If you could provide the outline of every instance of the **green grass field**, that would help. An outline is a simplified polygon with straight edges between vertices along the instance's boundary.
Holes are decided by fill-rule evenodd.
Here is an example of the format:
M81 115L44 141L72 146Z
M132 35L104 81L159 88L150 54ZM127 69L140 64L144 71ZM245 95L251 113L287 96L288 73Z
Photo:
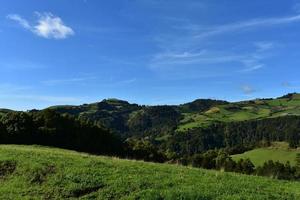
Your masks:
M233 155L232 158L235 160L244 159L248 158L252 161L255 166L262 166L264 162L268 161L269 160L278 161L282 163L286 163L288 161L292 164L290 165L295 165L296 154L300 153L300 149L296 150L297 149L290 149L288 148L288 144L283 142L277 142L270 147L262 148L260 148L248 151L242 154Z
M0 145L0 199L78 199L173 199L199 199L208 200L217 199L221 200L248 199L258 200L261 199L300 199L300 183L296 182L282 181L266 178L192 168L174 165L147 163L139 161L122 160L115 158L91 155L65 150L35 146Z

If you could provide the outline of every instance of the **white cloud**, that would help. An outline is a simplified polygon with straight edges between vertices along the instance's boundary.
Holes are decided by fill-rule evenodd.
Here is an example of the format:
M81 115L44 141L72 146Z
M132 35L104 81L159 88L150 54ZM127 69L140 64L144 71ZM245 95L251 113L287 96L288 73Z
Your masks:
M35 27L34 25L34 32L38 35L42 37L48 38L63 39L69 36L74 34L74 31L69 27L65 25L61 19L61 18L55 16L50 13L46 13L42 14L38 14L39 18L38 23Z
M35 25L31 25L27 20L16 14L11 14L6 17L9 19L18 22L22 27L28 30L41 37L47 38L50 39L64 39L72 35L74 35L74 32L72 28L65 25L61 18L56 16L51 13L40 13L36 12L38 19Z

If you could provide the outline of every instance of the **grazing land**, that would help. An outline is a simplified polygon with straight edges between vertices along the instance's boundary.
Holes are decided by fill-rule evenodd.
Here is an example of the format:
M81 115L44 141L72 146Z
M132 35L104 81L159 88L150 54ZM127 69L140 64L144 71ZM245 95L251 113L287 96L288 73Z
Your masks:
M281 181L267 178L199 169L167 164L157 164L138 161L126 160L111 157L97 156L66 150L36 146L0 145L0 199L73 199L77 198L86 199L220 199L253 199L257 200L262 199L300 199L300 182Z
M278 161L282 163L285 163L289 161L291 165L295 165L296 163L296 155L300 153L300 149L292 149L288 147L288 143L284 142L277 142L272 145L273 146L263 148L259 148L252 150L246 152L242 154L233 155L232 158L237 161L240 159L244 159L248 158L252 161L255 166L261 166L266 162L269 160Z

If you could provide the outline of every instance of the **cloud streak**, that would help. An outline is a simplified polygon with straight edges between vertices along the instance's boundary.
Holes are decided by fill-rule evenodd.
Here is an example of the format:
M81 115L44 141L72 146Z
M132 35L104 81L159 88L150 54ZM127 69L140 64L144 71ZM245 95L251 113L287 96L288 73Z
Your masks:
M179 65L203 64L212 64L227 63L240 61L244 56L226 53L207 51L208 50L201 50L203 51L195 52L171 53L170 52L166 53L157 54L152 61L151 66L152 69L158 68L162 68L175 67Z
M196 24L184 24L181 29L186 34L174 35L160 35L155 38L158 45L161 51L153 55L149 65L151 70L158 70L161 72L169 70L165 72L172 73L169 69L177 70L180 68L185 68L191 70L193 67L195 72L201 72L202 67L206 68L210 65L217 65L221 67L231 64L231 69L239 73L250 73L261 69L267 66L263 60L272 55L269 52L276 47L275 43L268 41L262 41L251 43L255 49L251 51L238 52L233 50L217 50L215 46L214 49L210 49L206 44L216 44L216 41L210 38L210 37L243 31L247 31L259 28L266 28L268 27L300 22L300 14L297 15L280 17L255 19L226 24L224 25L204 27ZM198 50L205 45L204 50ZM180 29L180 26L176 26L176 30ZM242 45L238 44L239 48Z
M214 45L212 50L209 46L211 46L218 43L209 37L220 35L223 36L224 34L235 33L238 31L246 31L257 28L266 28L270 26L276 26L300 22L300 15L295 15L293 16L255 19L233 23L229 23L224 25L204 27L196 24L190 24L186 25L187 22L183 25L181 31L186 34L175 35L173 34L156 36L155 40L161 51L153 55L149 65L150 69L155 70L161 73L175 73L179 70L184 71L180 68L184 68L199 74L206 73L198 69L206 68L210 65L213 67L229 67L235 73L250 73L266 67L265 59L273 55L269 52L274 49L275 49L276 45L274 42L264 41L253 42L249 48L249 43L245 43L243 46L247 45L250 50L237 51L231 45L228 50L218 50ZM239 44L235 47L241 49L241 44ZM180 29L180 26L176 26L176 30ZM205 47L201 50L201 46Z
M43 84L50 86L58 85L63 84L72 84L80 82L82 82L90 80L96 79L96 77L79 77L81 78L77 78L63 79L57 79L42 81Z
M298 81L294 82L296 81L292 82L284 82L280 85L282 85L282 87L290 89L300 89L300 82Z
M258 42L254 44L256 48L252 53L239 53L220 51L211 51L207 50L207 49L195 52L188 52L186 51L181 53L179 52L163 52L155 55L151 61L150 68L154 70L159 69L175 69L178 67L193 67L197 66L197 68L203 66L207 66L212 65L217 66L223 64L230 64L242 67L244 68L236 71L242 73L246 73L256 71L266 66L261 62L266 56L263 54L273 47L273 43L269 42Z
M297 15L293 16L277 18L255 19L253 20L240 22L229 24L212 27L207 30L197 34L194 37L198 39L213 36L220 34L224 34L230 32L242 30L259 27L286 24L297 22L300 22L300 15Z
M242 92L247 95L249 95L257 91L251 86L249 85L242 85L241 88Z
M19 15L17 14L11 14L7 15L7 18L14 21L18 23L25 29L30 31L36 35L44 38L51 39L64 39L75 34L75 33L72 28L65 25L61 18L56 16L51 13L42 13L36 12L36 15L38 18L35 24L33 25Z
M28 22L28 21L24 19L20 16L16 14L10 14L6 17L9 19L17 22L24 28L30 30L32 28Z

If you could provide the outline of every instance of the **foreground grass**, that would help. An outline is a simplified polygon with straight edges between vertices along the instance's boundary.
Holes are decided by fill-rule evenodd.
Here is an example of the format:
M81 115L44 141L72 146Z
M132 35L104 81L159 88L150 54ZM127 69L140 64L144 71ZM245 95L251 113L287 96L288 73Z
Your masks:
M88 199L208 199L217 199L221 200L230 199L300 199L300 182L295 182L281 181L260 177L248 176L231 173L225 173L165 164L158 164L135 161L123 160L115 158L96 156L58 149L34 146L0 145L0 199L73 199L77 198Z

